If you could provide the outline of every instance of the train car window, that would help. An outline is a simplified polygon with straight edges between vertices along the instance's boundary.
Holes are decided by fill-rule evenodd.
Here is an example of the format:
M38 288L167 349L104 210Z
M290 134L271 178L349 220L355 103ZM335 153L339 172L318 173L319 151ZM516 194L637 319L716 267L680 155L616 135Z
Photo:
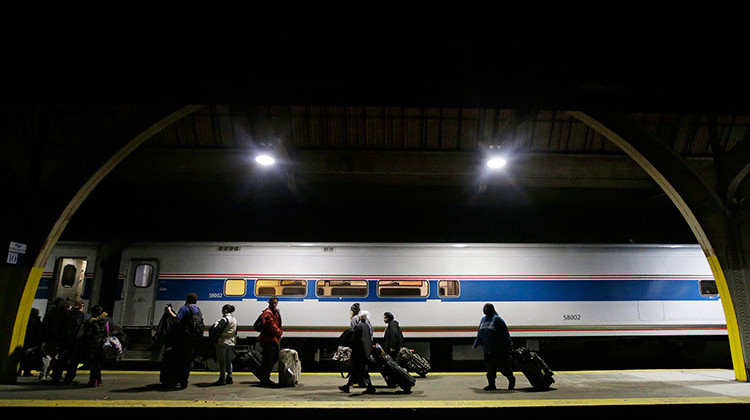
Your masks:
M265 279L260 279L255 281L255 294L258 296L305 296L307 291L307 280L287 280Z
M718 288L716 282L712 280L710 281L707 280L703 281L699 281L699 287L701 296L718 296L719 294Z
M429 293L429 289L428 282L424 280L379 280L377 290L380 297L426 297Z
M316 283L316 293L318 297L329 297L333 296L338 297L366 297L368 293L368 284L366 280L318 280Z
M146 288L151 286L153 280L153 276L154 270L153 266L149 264L141 264L136 267L135 271L134 282L134 286L140 288Z
M75 266L70 263L63 268L61 282L60 284L64 287L69 288L74 286L76 281L77 274L77 270Z
M226 279L224 287L224 296L245 296L246 292L246 281L243 279Z
M438 291L439 297L458 297L460 293L460 288L459 281L455 280L442 280L438 282Z

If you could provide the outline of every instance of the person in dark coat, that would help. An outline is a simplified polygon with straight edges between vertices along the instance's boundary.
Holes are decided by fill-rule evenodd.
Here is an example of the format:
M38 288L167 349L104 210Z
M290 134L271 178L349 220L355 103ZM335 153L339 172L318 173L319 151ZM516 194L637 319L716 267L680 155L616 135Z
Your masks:
M90 312L91 316L84 324L82 344L82 351L83 359L88 361L90 372L87 386L92 387L97 387L102 385L101 371L102 367L105 362L102 347L103 342L108 335L116 335L119 331L119 327L113 323L111 319L101 306L98 305L91 308Z
M70 308L70 302L58 296L49 306L42 321L42 355L42 359L43 367L39 379L47 379L51 377L51 372L59 367L56 366L60 363L59 356L60 348L61 344L64 339L64 331L59 325L63 316Z
M342 391L348 393L351 385L356 384L366 388L363 394L371 394L376 392L375 388L371 382L368 370L368 365L373 346L372 333L372 328L370 322L368 322L368 312L364 311L359 314L359 321L351 329L351 369L348 381L345 385L338 387Z
M262 325L258 340L262 350L262 361L261 386L276 386L270 379L271 372L278 359L280 351L280 341L283 334L281 313L278 308L278 299L275 297L271 297L268 302L268 307L261 313Z
M384 321L387 325L384 335L384 340L383 347L386 353L396 360L400 350L403 346L403 334L398 322L394 318L393 314L389 312L384 312Z
M512 349L512 341L506 323L497 313L492 303L486 303L483 308L484 317L481 320L477 335L472 347L477 348L480 344L483 350L485 366L487 371L486 376L489 384L483 388L485 391L496 390L495 380L499 370L509 381L508 389L511 390L515 388L515 378L511 366L511 360L510 356Z
M21 362L20 370L20 374L24 376L32 376L31 370L40 364L41 360L41 348L43 336L42 325L42 321L39 309L33 307L28 321L23 348L24 352L24 356Z
M189 293L186 297L185 303L175 315L170 304L164 310L172 317L180 321L168 329L165 354L168 350L172 352L170 357L174 364L174 383L166 383L167 386L178 385L180 389L185 389L188 385L188 381L194 356L195 344L192 337L187 334L187 330L192 316L198 315L202 317L201 309L197 306L197 295L194 293Z
M52 383L59 383L64 369L65 373L63 384L71 384L77 373L78 365L82 348L83 325L86 320L86 315L83 309L85 304L81 299L77 299L70 309L63 314L60 319L58 325L63 335L60 347L59 362L52 372L51 379Z

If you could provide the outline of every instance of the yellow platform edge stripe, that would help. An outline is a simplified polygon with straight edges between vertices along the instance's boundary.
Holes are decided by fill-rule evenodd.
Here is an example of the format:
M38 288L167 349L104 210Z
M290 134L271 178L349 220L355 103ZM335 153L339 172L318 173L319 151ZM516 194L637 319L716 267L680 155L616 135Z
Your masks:
M710 368L699 368L695 369L639 369L617 370L590 370L568 371L554 371L554 375L579 374L616 374L646 372L690 372L694 373L705 372L728 372L732 369ZM159 371L137 371L115 370L103 370L102 375L158 375ZM449 376L476 375L485 376L486 372L430 372L427 376ZM340 372L302 372L301 376L340 376ZM190 375L211 375L216 376L219 372L199 371L191 371ZM233 372L233 375L244 376L254 376L251 372L240 371L238 372ZM76 371L80 374L89 374L88 370L80 369ZM515 375L522 375L522 372L514 372ZM272 372L272 376L278 373Z
M372 400L364 401L360 399L356 401L219 401L197 400L46 400L20 399L0 400L0 408L68 408L183 408L288 409L442 409L530 407L583 407L587 406L684 405L707 404L750 404L750 397L719 397L659 398L562 399L512 400L490 400L478 401L464 400L416 401Z

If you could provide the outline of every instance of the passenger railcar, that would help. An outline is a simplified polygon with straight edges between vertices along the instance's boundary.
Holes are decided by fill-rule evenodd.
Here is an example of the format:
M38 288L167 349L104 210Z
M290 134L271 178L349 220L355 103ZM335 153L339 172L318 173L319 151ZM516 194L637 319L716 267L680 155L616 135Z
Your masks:
M131 331L152 331L168 303L179 308L188 292L195 292L207 323L219 317L224 303L235 304L240 336L251 341L258 335L251 326L270 296L277 296L282 314L285 340L296 340L318 355L323 343L335 339L349 325L349 308L355 301L371 314L376 333L384 331L383 312L392 312L400 323L406 339L417 347L445 339L469 339L475 335L484 302L493 302L515 338L654 336L705 336L726 335L725 319L711 270L699 246L688 245L427 244L287 243L145 243L128 245L122 252L118 288L113 312L115 320ZM69 251L55 250L58 257L76 253L74 248Z

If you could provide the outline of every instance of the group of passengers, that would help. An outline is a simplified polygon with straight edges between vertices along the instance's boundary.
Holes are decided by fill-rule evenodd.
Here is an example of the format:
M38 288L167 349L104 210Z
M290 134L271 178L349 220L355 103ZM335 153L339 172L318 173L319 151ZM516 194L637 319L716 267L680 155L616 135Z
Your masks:
M43 360L40 378L49 378L54 383L59 383L64 372L63 383L71 384L81 361L87 362L90 368L89 386L95 387L101 385L101 367L105 361L101 343L109 334L117 334L122 338L122 333L100 306L93 307L88 315L83 311L84 303L80 298L74 302L58 298L47 312L43 321L38 322L38 312L32 311L26 345L27 354L31 354L35 344L40 347ZM189 293L184 304L175 314L170 304L166 307L154 339L165 347L161 380L164 385L186 388L197 341L189 332L196 324L202 337L203 318L195 293ZM349 392L351 386L356 385L365 388L364 394L375 393L368 371L371 352L375 349L396 359L403 344L403 334L398 322L390 312L385 312L383 320L387 325L381 346L374 346L374 334L369 311L362 310L359 303L351 305L349 329L342 335L351 349L351 369L347 383L339 388L343 392ZM482 346L488 383L484 390L496 390L495 381L498 371L508 378L508 389L514 389L515 381L509 359L512 342L505 322L500 318L492 304L488 303L483 306L484 316L481 321L473 347ZM280 353L280 341L283 334L281 315L276 297L272 297L254 325L259 334L258 341L262 350L261 368L257 371L261 386L275 386L270 377ZM209 327L209 336L215 340L216 359L220 376L214 385L232 384L232 359L237 339L237 322L234 316L235 306L228 304L222 307L222 316ZM22 366L23 375L29 374L31 364L27 360Z
M39 318L39 309L33 309L27 326L27 333L24 345L24 354L19 374L30 377L32 368L39 367L39 378L54 383L71 384L75 378L79 367L85 364L89 366L89 378L87 386L96 387L102 385L101 370L105 360L101 344L108 335L115 335L121 342L125 339L121 330L111 319L101 306L95 304L87 314L84 310L85 304L81 299L71 300L57 297L46 312L43 320Z

